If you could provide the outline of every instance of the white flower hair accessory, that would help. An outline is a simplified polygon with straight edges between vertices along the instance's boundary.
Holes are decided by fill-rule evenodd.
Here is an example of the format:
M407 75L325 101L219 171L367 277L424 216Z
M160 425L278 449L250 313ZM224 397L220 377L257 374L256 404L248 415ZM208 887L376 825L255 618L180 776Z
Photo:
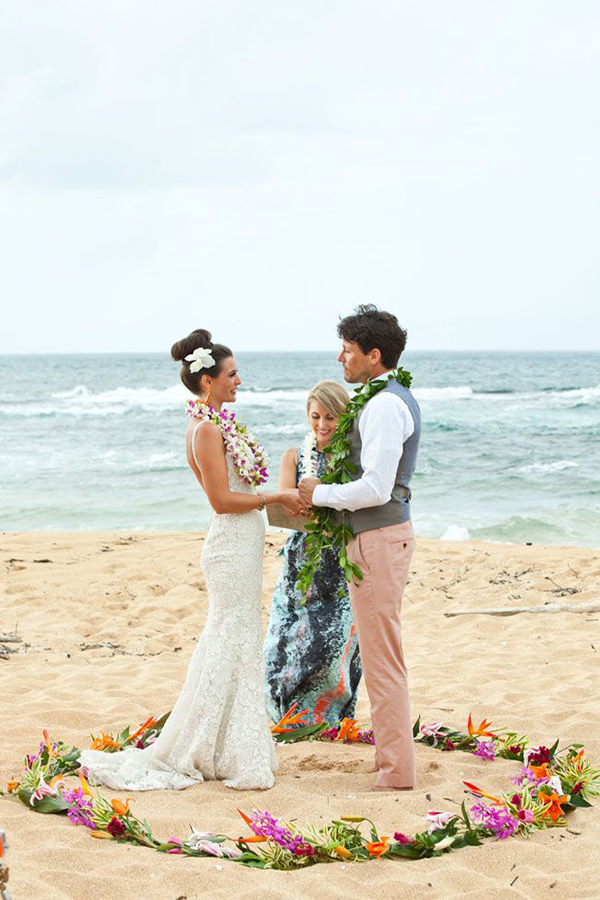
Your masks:
M216 364L210 350L203 348L197 348L193 353L186 356L185 360L191 363L190 366L190 372L195 373L206 368L211 368Z

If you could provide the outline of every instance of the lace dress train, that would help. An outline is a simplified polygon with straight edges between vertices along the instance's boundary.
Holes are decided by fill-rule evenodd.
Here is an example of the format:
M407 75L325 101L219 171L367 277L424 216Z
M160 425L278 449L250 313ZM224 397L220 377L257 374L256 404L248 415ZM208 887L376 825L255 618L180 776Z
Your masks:
M90 780L117 789L136 791L163 789L180 789L204 780L223 780L226 786L240 790L267 789L273 786L277 762L266 712L263 692L264 668L262 652L261 605L262 567L265 533L263 517L257 510L242 514L214 514L203 549L202 562L209 598L209 611L205 627L190 661L185 682L169 718L156 742L144 749L130 749L112 754L88 750L81 752L80 763L87 768ZM238 475L229 456L226 456L231 491L250 493L255 492Z

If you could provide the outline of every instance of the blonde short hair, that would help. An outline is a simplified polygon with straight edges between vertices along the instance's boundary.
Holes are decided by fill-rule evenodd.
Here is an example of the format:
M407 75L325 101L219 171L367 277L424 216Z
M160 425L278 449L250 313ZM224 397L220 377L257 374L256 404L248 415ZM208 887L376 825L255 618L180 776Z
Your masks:
M317 400L329 413L337 418L344 412L350 399L350 395L343 386L336 382L324 380L318 383L312 388L307 397L307 414L309 413L311 401Z

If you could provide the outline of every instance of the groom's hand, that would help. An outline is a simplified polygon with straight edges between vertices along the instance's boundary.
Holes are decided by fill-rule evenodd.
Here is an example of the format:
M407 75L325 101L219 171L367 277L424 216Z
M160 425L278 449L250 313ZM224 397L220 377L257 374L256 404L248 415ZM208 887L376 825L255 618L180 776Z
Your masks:
M307 506L312 506L312 500L314 491L317 485L321 483L319 478L312 476L302 478L298 489L300 498Z

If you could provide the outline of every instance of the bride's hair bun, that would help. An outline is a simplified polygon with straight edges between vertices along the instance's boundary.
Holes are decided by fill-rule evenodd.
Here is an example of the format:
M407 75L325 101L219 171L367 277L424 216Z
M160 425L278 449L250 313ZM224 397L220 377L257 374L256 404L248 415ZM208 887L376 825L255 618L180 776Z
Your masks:
M180 374L182 382L194 394L200 394L200 377L205 374L215 377L219 374L224 360L233 355L231 350L226 346L221 344L213 344L211 333L204 329L195 329L186 337L174 343L171 349L171 357L182 364ZM215 362L214 366L202 369L198 372L190 372L190 362L185 358L193 354L199 348L209 350Z
M211 333L204 329L196 329L190 333L187 337L180 340L173 344L171 351L172 358L177 361L184 361L186 356L192 354L197 348L211 349L213 346Z

